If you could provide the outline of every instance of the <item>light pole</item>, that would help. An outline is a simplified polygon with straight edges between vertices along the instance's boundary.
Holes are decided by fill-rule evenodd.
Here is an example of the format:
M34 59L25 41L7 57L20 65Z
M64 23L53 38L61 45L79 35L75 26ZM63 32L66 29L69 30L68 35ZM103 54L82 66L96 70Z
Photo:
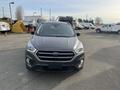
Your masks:
M2 7L3 17L5 17L4 8L5 7Z
M49 14L49 18L51 22L51 17L52 11L51 13L51 9L50 7Z
M10 14L11 24L12 22L12 10L11 5L15 3L14 2L10 2L9 4Z
M41 16L42 18L42 7L40 10Z

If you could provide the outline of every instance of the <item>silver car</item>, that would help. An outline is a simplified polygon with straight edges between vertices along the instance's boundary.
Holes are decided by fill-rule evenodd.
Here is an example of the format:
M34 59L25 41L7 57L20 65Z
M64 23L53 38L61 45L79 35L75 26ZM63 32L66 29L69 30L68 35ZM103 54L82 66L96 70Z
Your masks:
M28 70L32 70L39 69L41 67L45 67L54 69L61 68L67 68L72 67L76 70L79 70L83 68L84 64L84 50L83 45L81 41L79 41L77 36L80 36L80 33L78 33L76 34L70 25L66 23L62 22L45 22L41 24L36 32L32 32L33 36L31 40L28 43L26 50L25 59L26 67Z

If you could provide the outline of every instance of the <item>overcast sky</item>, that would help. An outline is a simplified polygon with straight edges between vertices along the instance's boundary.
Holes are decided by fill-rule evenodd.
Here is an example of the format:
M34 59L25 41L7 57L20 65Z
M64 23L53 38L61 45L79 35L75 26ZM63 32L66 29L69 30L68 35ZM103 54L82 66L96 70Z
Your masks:
M24 10L24 14L27 15L33 15L33 12L37 12L38 15L41 7L42 9L43 7L43 15L48 16L49 14L49 12L48 12L51 7L52 11L52 15L54 16L58 16L67 15L79 17L84 18L86 18L86 16L89 18L101 17L102 18L104 22L105 22L109 23L114 22L112 23L120 21L120 0L0 0L0 7L4 6L5 8L5 15L8 16L9 14L8 4L10 1L14 1L15 3L13 6L12 4L13 8L12 6L14 13L15 11L15 7L20 5L21 6L22 6ZM0 16L2 15L2 11L0 11Z

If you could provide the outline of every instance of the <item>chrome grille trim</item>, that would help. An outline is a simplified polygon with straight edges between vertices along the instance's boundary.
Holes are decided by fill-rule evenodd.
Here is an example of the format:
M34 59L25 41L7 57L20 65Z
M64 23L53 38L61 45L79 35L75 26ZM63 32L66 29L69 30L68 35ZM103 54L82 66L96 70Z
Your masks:
M44 61L57 62L67 62L72 60L74 56L74 52L70 51L38 51L37 50L36 55L39 59L40 61Z

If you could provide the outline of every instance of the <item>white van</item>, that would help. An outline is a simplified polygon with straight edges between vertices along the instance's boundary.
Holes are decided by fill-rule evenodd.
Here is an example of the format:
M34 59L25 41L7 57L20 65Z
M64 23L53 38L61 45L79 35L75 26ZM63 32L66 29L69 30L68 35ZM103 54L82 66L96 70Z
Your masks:
M120 34L120 25L112 24L106 24L104 25L99 26L96 28L96 32L100 33L101 32L118 32L116 33Z
M95 29L96 27L91 23L80 23L84 28L85 29Z
M10 25L8 23L4 22L0 22L0 32L3 32L10 31Z
M76 30L80 29L84 29L84 28L77 19L76 21L75 19L75 28Z

